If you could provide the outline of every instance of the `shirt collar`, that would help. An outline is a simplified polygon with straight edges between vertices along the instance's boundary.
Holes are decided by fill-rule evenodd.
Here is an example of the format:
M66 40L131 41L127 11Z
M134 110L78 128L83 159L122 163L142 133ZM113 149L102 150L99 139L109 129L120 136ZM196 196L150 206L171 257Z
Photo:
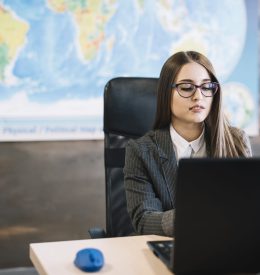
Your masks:
M173 144L177 147L177 151L180 153L184 152L190 144L195 154L196 153L197 153L202 146L204 142L204 135L205 131L204 126L201 134L197 139L190 142L189 142L182 137L177 132L173 127L171 123L170 125L170 134Z

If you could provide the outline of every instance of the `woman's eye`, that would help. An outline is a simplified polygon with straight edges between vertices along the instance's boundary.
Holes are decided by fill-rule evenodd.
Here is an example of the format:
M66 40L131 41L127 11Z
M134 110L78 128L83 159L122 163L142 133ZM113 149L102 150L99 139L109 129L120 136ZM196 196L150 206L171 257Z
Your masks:
M202 90L207 91L207 90L211 90L212 88L208 86L209 87L202 87Z
M194 89L190 88L181 88L183 92L184 91L192 91Z
M211 83L206 83L208 84L204 84L201 88L203 89L201 90L207 91L208 90L212 90L212 88L213 88Z
M186 91L189 92L193 91L193 86L188 84L186 85L181 85L180 87L182 91Z

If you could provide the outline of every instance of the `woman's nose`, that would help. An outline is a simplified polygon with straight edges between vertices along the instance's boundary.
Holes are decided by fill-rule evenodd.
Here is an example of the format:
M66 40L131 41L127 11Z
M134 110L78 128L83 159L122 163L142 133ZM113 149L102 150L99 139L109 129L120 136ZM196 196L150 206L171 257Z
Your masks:
M196 90L193 96L192 97L193 100L198 100L204 97L203 96L203 95L200 89L201 88L196 87Z

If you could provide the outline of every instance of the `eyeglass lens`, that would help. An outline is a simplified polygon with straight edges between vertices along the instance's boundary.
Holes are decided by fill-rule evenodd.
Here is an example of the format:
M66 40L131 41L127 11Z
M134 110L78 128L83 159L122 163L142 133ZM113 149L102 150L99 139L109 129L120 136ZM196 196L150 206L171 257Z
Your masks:
M181 83L176 85L177 90L181 97L190 97L195 93L197 88L200 88L200 90L205 97L212 97L216 92L218 88L218 84L213 82L208 82L210 83L203 83L202 85L198 86L191 83Z

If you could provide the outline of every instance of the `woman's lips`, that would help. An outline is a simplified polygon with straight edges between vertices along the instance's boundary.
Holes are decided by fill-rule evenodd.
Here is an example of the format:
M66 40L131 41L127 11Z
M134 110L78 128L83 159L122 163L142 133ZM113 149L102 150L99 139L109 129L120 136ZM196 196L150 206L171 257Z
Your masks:
M195 105L191 107L190 106L189 110L195 112L199 112L205 109L205 107L201 105Z

